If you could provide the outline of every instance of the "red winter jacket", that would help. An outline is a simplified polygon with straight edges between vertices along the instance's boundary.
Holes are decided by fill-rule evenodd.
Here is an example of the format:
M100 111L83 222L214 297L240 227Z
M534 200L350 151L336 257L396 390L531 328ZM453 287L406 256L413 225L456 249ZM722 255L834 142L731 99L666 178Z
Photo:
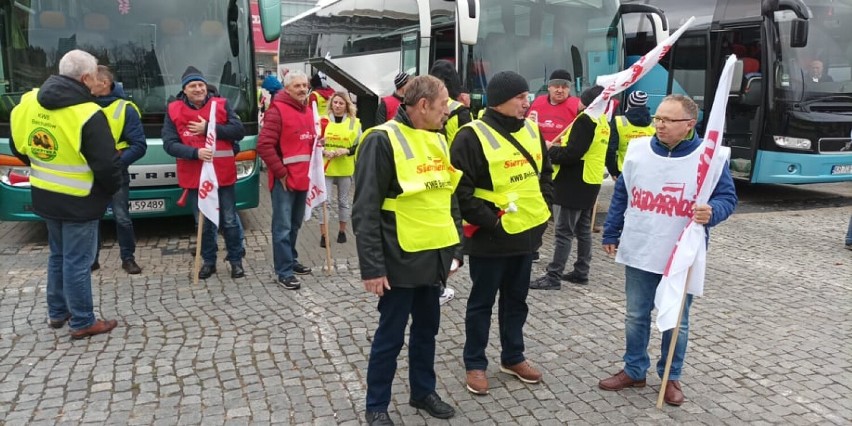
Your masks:
M312 111L303 104L295 100L286 91L281 91L275 97L264 117L264 124L258 137L257 150L261 158L267 166L269 178L269 189L273 188L274 180L286 178L287 189L298 191L307 191L309 187L309 179L308 174L311 154L316 136Z

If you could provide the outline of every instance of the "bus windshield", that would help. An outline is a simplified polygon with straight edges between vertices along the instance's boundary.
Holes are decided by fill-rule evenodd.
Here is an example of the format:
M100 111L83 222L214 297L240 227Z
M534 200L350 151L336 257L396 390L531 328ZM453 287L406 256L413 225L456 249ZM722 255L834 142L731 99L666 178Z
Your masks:
M10 109L4 106L16 103L22 93L39 86L49 75L57 73L59 60L68 50L81 49L90 52L98 58L99 63L110 67L128 95L143 112L143 121L149 123L162 122L167 103L181 91L181 76L190 64L199 69L228 101L243 121L256 121L256 102L245 97L253 95L253 73L249 28L238 23L248 22L248 0L157 0L135 1L95 0L13 0L0 5L0 44L2 51L0 58L0 87L4 108L0 108L0 121L8 121Z
M528 80L532 93L546 90L546 79L554 69L567 69L579 82L578 87L585 88L593 84L597 76L619 72L621 63L620 43L621 32L610 28L618 9L618 0L553 0L541 1L519 0L495 0L488 2L488 7L482 7L478 41L469 54L470 63L466 64L465 77L467 86L475 93L483 93L489 77L497 72L507 70L516 71Z
M852 21L852 3L823 0L808 3L814 17L809 20L808 46L800 48L793 48L789 46L792 12L780 11L775 13L781 42L781 57L776 70L776 86L779 90L779 95L791 101L814 100L840 95L852 95L852 32L845 23Z

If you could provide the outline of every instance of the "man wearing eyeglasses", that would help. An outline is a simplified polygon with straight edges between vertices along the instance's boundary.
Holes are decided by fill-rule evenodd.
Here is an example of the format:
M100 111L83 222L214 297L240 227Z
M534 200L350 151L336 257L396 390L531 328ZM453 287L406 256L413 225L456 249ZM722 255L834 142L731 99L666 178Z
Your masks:
M736 208L737 198L729 168L725 167L706 205L696 205L690 200L697 191L697 174L702 142L694 130L699 109L694 101L682 95L668 95L660 105L653 118L656 128L656 136L634 139L628 146L621 175L617 180L604 228L603 241L604 251L626 266L626 307L624 369L598 383L602 390L615 391L630 387L645 387L645 377L650 364L647 348L650 336L651 317L656 291L669 257L681 232L691 219L709 229L728 218ZM688 319L692 296L687 295L664 399L668 405L680 406L684 401L680 380L688 339ZM671 339L672 329L662 335L661 356L657 364L657 372L662 378Z

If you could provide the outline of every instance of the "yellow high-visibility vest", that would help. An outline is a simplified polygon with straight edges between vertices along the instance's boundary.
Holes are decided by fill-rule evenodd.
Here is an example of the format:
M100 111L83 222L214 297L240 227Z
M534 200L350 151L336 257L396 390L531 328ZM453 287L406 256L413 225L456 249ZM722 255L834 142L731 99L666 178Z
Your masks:
M141 114L138 108L133 102L122 99L117 99L109 105L103 108L102 109L108 121L113 138L116 142L116 150L122 150L129 147L129 142L119 140L126 121L126 106L132 106L141 118Z
M641 137L652 136L655 134L655 130L654 126L650 124L647 126L638 126L631 124L625 116L618 116L615 121L619 137L619 143L617 151L617 165L619 172L623 170L623 163L629 142L633 139Z
M68 195L82 197L89 195L94 182L94 175L80 151L83 125L102 108L93 102L88 102L49 111L37 102L37 88L21 96L21 102L12 110L10 122L16 150L29 157L31 165L30 183L33 187Z
M357 141L361 128L360 120L347 116L339 123L335 122L334 117L330 117L324 133L325 145L325 149L331 151L341 148L350 149ZM355 168L355 157L351 155L342 156L325 160L325 175L331 177L336 177L353 176Z
M457 110L463 107L462 103L452 99L448 99L448 105L450 113L450 117L445 124L444 127L447 142L451 145L453 141L455 136L459 130L459 119L458 114L453 115L452 113Z

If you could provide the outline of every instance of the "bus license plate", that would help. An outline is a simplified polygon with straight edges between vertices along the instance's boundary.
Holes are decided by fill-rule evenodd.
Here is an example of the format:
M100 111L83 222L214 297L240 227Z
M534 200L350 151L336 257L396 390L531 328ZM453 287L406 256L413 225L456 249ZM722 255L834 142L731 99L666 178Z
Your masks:
M831 173L833 175L852 174L852 164L846 164L844 165L836 165L832 166Z
M130 200L130 211L135 212L161 212L165 211L165 199L146 199L144 200Z

